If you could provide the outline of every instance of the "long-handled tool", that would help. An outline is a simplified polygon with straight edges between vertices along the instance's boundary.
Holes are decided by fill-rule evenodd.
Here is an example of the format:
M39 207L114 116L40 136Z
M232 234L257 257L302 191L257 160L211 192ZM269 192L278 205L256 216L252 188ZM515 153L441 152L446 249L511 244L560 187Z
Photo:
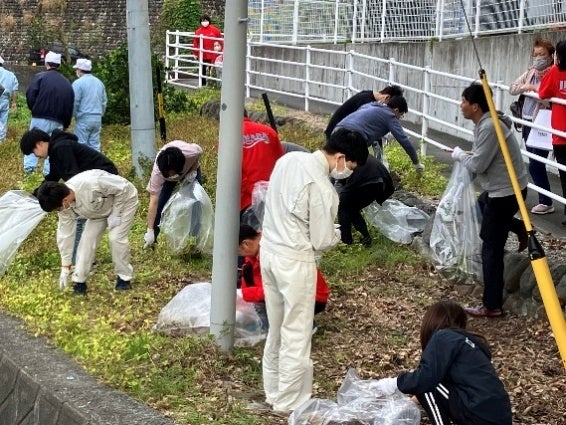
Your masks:
M158 115L160 132L160 136L162 141L166 142L166 124L164 114L164 107L162 87L161 72L161 65L157 63L156 68L157 91L158 111Z
M463 1L459 0L463 12L479 67L479 75L500 146L519 207L520 212L529 236L528 243L529 256L547 315L565 368L566 368L566 322L557 295L544 251L542 247L536 238L521 191L497 113L493 100L486 73L482 66L478 51L473 37Z

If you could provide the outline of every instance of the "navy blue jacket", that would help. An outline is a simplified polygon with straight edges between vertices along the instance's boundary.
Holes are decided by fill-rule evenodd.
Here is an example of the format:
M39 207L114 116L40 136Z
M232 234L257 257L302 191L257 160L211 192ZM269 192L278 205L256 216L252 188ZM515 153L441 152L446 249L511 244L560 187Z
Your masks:
M65 181L82 172L93 169L100 169L117 175L118 171L113 162L103 154L92 148L84 144L79 143L76 135L58 130L54 130L49 143L48 154L50 161L50 173L45 178L46 181L58 181L61 179Z
M337 124L343 119L350 114L354 112L359 109L363 105L372 102L376 101L373 90L364 90L354 95L344 102L334 113L331 117L325 131L326 137L329 138Z
M52 68L36 74L26 92L27 105L31 112L33 118L40 118L58 122L66 129L70 126L73 113L74 99L74 93L71 83L56 69Z
M502 383L499 379L493 367L489 350L481 341L465 331L454 329L442 329L434 332L429 342L425 348L419 365L415 371L401 374L397 380L397 386L402 393L417 395L433 391L438 384L442 383L457 395L472 414L484 420L486 424L511 425L512 421L511 407L509 397Z

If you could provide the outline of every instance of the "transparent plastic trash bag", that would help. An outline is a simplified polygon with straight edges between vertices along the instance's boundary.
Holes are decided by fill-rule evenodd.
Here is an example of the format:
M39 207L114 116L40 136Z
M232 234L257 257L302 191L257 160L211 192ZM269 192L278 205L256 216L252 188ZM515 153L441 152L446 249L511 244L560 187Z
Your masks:
M208 334L210 330L210 318L212 285L208 282L200 282L185 286L178 294L174 296L158 315L157 323L153 326L153 331L175 336L191 334ZM252 346L266 338L266 333L262 331L262 322L255 310L254 305L243 300L240 290L238 288L236 299L236 319L234 332L235 346Z
M482 282L481 238L480 240L481 215L470 173L460 162L455 162L448 184L437 209L432 228L430 239L430 244L437 269L450 280L461 283Z
M11 190L4 194L0 199L0 235L3 235L0 239L0 276L5 272L13 260L20 245L39 223L44 218L46 214L41 208L37 199L25 191L17 190Z
M182 184L177 192L173 194L165 206L162 215L160 223L160 230L166 237L169 247L175 252L181 252L192 240L200 251L211 254L213 242L213 227L214 213L212 203L209 197L199 183L196 180L188 184Z
M370 224L376 227L389 239L402 244L411 244L414 233L421 233L424 229L430 217L428 214L416 207L410 207L397 200L387 199L381 206L374 202L364 209L365 217Z
M261 231L265 209L265 201L268 185L268 181L262 181L255 182L252 192L252 203L242 214L241 219L241 223L246 224L252 227L257 231Z
M289 419L289 425L332 425L345 424L382 425L419 425L421 417L419 408L411 401L409 397L398 392L392 395L385 396L374 390L377 380L360 380L355 371L350 368L338 392L337 403L322 399L312 399L306 402L293 412Z

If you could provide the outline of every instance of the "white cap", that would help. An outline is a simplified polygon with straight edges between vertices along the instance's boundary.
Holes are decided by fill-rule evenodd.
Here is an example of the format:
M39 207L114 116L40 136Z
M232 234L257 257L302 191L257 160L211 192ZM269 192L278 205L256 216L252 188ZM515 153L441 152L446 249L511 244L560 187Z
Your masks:
M4 58L3 60L2 56L0 56L0 65L4 63Z
M61 64L61 54L56 53L51 51L49 51L45 56L45 60L44 58L45 63L48 63Z
M77 59L76 64L72 67L83 71L91 71L92 69L92 63L89 59L79 58L81 59Z

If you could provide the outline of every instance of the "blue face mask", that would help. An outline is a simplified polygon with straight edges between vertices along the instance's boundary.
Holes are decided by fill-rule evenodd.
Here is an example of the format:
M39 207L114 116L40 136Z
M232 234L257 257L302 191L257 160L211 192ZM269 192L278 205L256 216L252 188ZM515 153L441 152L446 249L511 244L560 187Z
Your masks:
M534 68L540 71L541 71L548 67L549 63L548 58L544 57L535 57L533 60L533 64Z

